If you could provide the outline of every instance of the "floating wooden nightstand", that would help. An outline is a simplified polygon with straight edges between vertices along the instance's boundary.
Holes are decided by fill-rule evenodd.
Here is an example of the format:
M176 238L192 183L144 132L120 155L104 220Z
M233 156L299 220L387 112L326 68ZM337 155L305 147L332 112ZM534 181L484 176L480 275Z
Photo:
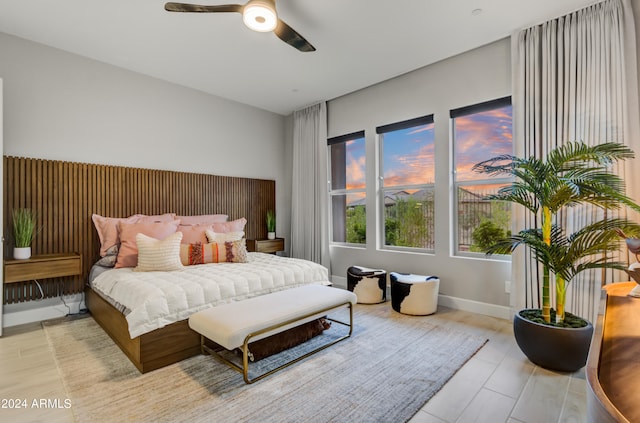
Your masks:
M82 264L81 255L74 253L63 253L59 254L35 255L28 259L23 260L9 259L5 259L4 264L4 283L10 283L59 277L80 275L82 272Z
M284 251L284 238L276 238L272 240L264 239L260 240L246 239L247 250L250 252L257 252L270 253L274 254L279 251Z

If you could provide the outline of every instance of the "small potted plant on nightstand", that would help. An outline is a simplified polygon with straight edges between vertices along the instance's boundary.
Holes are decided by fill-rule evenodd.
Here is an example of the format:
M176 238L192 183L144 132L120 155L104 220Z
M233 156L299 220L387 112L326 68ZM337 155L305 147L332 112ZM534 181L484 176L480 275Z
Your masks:
M266 219L267 233L268 231L267 237L270 241L271 240L275 239L275 233L276 219L275 212L272 210L268 210L266 214Z
M12 213L14 239L15 243L14 253L13 254L15 259L27 259L31 257L31 245L36 233L36 218L35 214L31 209L25 208L14 209Z

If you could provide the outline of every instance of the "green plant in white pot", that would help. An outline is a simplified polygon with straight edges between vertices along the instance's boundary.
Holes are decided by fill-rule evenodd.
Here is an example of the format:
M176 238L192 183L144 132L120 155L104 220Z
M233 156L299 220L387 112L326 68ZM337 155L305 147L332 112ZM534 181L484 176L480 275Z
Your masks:
M613 253L620 251L622 238L618 234L619 229L630 235L640 234L640 226L624 218L607 218L606 212L603 219L586 224L568 236L558 216L566 209L583 204L589 204L603 210L614 210L627 207L640 212L640 207L626 195L624 181L608 169L612 163L634 157L633 152L626 146L616 143L607 143L591 146L583 143L571 142L551 150L544 158L519 158L508 155L499 156L474 165L474 171L496 175L512 175L515 181L487 198L515 203L526 208L533 216L534 227L521 230L516 234L501 240L488 249L488 253L508 254L521 245L529 247L542 270L542 308L522 310L514 316L514 330L518 344L531 361L544 367L564 371L575 371L585 365L593 328L588 321L565 312L565 302L567 287L575 275L589 269L602 268L627 269L625 264L614 260ZM551 307L551 287L555 286L555 307ZM524 325L528 329L520 333Z
M267 230L268 234L267 235L268 239L275 239L276 221L275 211L271 210L268 210L266 214L266 222Z
M25 208L13 209L12 215L14 242L15 242L14 255L14 259L27 259L31 257L31 245L36 234L36 218L35 214L31 209Z

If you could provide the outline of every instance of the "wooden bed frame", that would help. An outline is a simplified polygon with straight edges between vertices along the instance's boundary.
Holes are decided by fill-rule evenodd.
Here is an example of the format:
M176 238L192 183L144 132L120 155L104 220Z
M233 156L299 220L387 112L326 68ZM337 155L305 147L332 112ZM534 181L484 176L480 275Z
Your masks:
M151 215L173 212L179 215L227 214L230 220L246 217L247 221L245 232L247 239L266 239L267 232L265 219L266 211L275 209L275 181L169 171L4 156L4 234L11 234L11 211L16 208L30 208L36 211L40 231L32 246L34 254L45 254L77 252L82 256L82 275L77 277L54 278L40 281L46 298L85 292L86 305L94 318L143 374L200 353L200 337L189 328L186 319L135 338L130 338L126 320L120 312L86 286L91 267L99 258L100 242L91 219L93 213L109 217L124 217L139 213ZM4 285L6 303L29 301L37 298L34 282L18 282ZM10 248L4 248L6 254L10 253Z
M142 374L180 361L200 353L200 335L189 328L187 320L183 320L131 339L128 330L128 324L123 314L88 287L85 292L86 304L93 317L128 357Z

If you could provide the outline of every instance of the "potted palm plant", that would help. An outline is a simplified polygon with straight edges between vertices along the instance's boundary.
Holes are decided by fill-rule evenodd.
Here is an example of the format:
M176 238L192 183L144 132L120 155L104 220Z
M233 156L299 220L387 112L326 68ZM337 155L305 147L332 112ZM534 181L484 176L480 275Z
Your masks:
M619 229L630 235L639 234L640 226L626 219L608 217L606 212L601 220L586 224L571 234L567 234L558 215L568 208L588 203L602 210L615 210L626 206L640 212L640 207L626 195L624 181L608 169L612 163L633 157L633 152L625 146L617 143L607 143L591 146L577 142L571 142L551 150L545 158L519 158L509 155L498 156L474 165L474 171L495 175L510 175L515 178L513 182L487 198L511 202L523 206L534 216L535 227L520 230L517 234L501 239L489 248L488 254L508 254L521 245L528 247L542 270L542 309L528 309L519 311L514 318L514 331L517 343L525 355L533 362L545 368L563 371L576 371L586 364L593 327L587 320L566 312L565 303L567 288L574 276L587 269L602 268L627 269L624 264L614 260L613 253L620 250L622 238L618 234ZM555 306L551 304L551 287L555 286Z
M36 233L36 218L35 214L31 209L25 208L18 209L14 209L12 213L13 230L15 244L14 253L14 259L27 259L31 257L31 245Z
M267 233L268 231L267 238L271 240L275 238L275 232L276 220L275 211L271 210L268 210L266 214L266 219Z

